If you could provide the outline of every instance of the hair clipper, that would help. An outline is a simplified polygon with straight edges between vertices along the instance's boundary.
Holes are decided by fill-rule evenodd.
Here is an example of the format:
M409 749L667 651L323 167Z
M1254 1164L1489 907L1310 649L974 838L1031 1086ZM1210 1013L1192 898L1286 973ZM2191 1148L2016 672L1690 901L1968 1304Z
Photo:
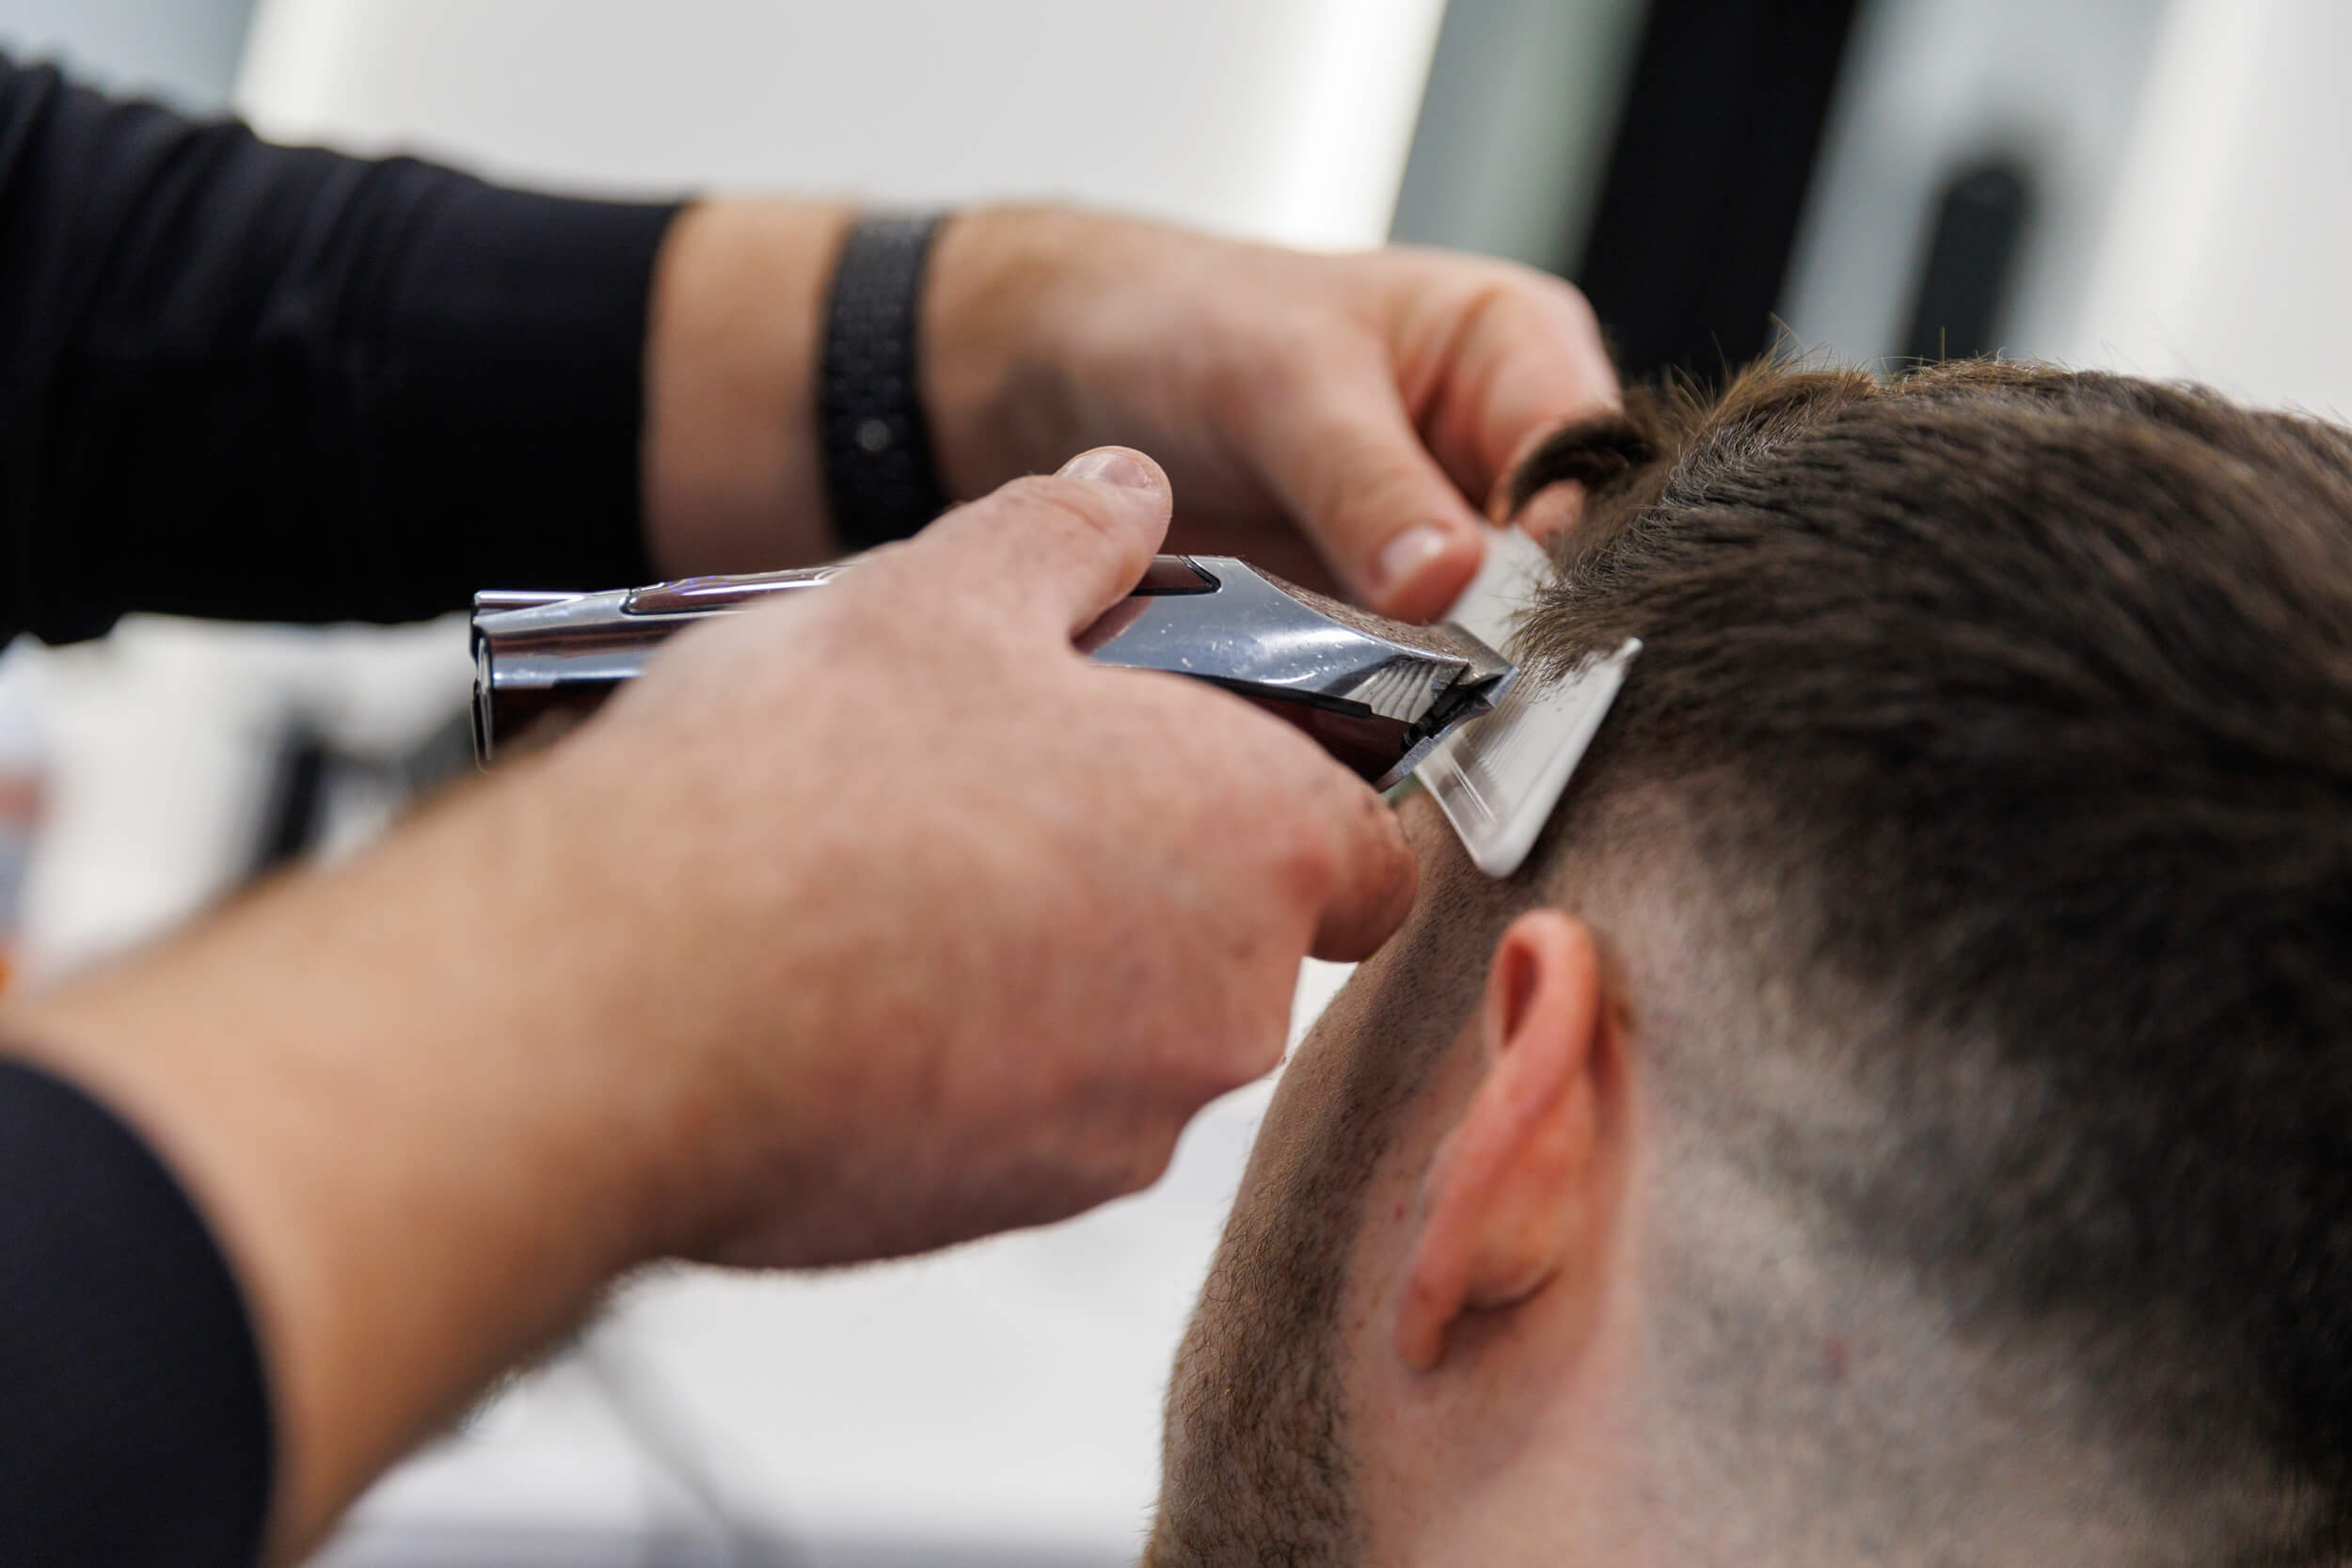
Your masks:
M1076 640L1080 652L1103 664L1186 675L1219 686L1297 726L1378 789L1399 783L1450 731L1492 709L1518 674L1517 667L1471 633L1451 623L1423 626L1390 621L1281 581L1233 557L1156 557L1135 592ZM476 671L474 725L477 754L486 764L496 750L549 713L590 708L640 671L654 649L673 633L711 615L733 613L780 595L813 591L857 565L850 562L823 567L742 576L695 578L631 589L584 594L487 592L477 594L471 626Z

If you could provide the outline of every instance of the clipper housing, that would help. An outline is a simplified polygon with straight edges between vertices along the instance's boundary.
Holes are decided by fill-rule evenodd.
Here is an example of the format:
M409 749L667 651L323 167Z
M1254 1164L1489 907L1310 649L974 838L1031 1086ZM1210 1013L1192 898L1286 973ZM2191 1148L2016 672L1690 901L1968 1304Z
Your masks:
M1184 675L1217 684L1298 727L1378 789L1399 784L1448 734L1492 709L1517 676L1517 666L1458 625L1418 626L1387 620L1286 583L1232 557L1157 557L1136 590L1077 640L1080 651L1103 664ZM666 638L702 620L815 589L857 567L853 563L748 576L698 578L603 593L485 592L477 595L472 622L475 749L485 764L516 736L552 714L583 712L637 674Z

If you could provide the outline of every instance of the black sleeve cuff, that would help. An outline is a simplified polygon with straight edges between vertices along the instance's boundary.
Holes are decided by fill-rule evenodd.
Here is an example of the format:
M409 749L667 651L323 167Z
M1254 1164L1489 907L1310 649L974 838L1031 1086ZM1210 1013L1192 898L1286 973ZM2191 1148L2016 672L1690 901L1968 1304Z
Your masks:
M272 1440L263 1372L239 1289L201 1219L154 1155L116 1117L63 1081L0 1060L0 1561L32 1565L170 1564L195 1568L248 1568L259 1552L272 1474Z
M676 206L564 198L502 188L409 158L372 161L262 143L238 123L196 124L151 104L117 103L0 59L0 634L27 628L54 641L94 635L130 609L262 621L411 620L463 608L480 586L612 587L645 579L640 490L647 326L655 266Z
M369 389L361 483L371 512L400 532L397 554L411 579L440 578L412 608L458 608L480 587L615 588L650 578L640 505L646 341L653 269L676 207L577 200L501 188L436 170L437 191L421 209L385 293L374 338L382 346L382 372Z

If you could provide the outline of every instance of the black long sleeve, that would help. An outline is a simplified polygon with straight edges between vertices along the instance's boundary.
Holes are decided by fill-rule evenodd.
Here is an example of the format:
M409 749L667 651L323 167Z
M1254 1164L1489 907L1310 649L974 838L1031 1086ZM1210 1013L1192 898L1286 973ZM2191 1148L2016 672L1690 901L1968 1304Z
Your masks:
M0 1560L14 1567L248 1568L258 1551L271 1482L271 1433L261 1365L238 1289L203 1225L171 1178L135 1134L77 1089L34 1069L0 1059Z
M253 620L410 619L458 608L480 586L606 586L645 578L637 482L646 307L654 259L675 208L565 199L507 190L409 159L374 162L263 144L236 123L196 124L153 105L118 103L63 83L52 70L0 64L0 637L28 629L53 641L92 635L132 608Z
M409 619L459 607L479 585L609 586L646 576L637 499L644 344L652 266L674 208L568 200L508 191L410 160L371 162L264 145L237 124L196 124L154 106L115 103L0 59L0 639L25 629L54 641L96 634L129 609L280 620ZM51 1077L0 1060L0 1563L237 1565L254 1559L272 1470L266 1388L252 1332L230 1271L171 1177L133 1133L86 1096Z

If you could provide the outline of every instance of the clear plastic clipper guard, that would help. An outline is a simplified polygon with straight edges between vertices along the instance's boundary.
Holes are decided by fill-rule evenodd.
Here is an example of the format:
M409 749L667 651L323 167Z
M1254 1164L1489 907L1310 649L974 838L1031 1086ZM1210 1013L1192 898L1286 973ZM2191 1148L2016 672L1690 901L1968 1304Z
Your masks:
M1613 652L1596 657L1564 677L1544 682L1523 673L1489 715L1469 721L1447 736L1419 764L1414 775L1429 790L1480 872L1498 879L1510 877L1522 865L1612 706L1642 642L1629 638ZM1455 609L1454 618L1495 646L1505 645L1509 617L1527 603L1545 558L1540 546L1515 529L1491 537L1487 564Z

